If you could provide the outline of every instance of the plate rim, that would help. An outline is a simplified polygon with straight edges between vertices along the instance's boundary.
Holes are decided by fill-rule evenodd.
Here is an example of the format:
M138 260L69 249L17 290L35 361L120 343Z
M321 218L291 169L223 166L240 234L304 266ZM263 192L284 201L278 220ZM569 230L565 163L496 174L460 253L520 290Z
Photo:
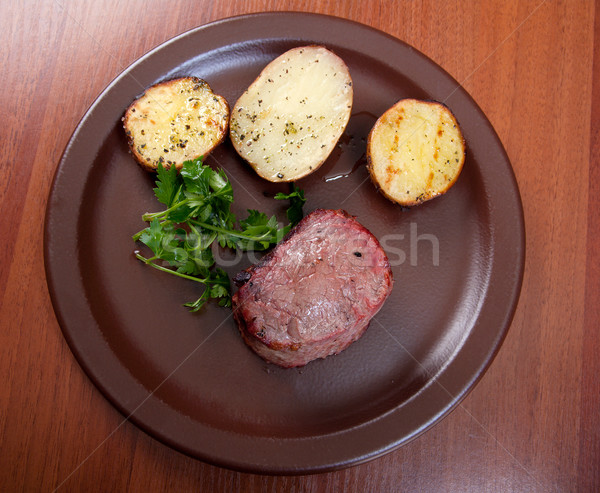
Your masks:
M64 336L80 366L109 402L126 417L151 436L188 455L216 465L246 472L280 474L304 474L335 470L352 465L357 465L376 458L398 448L419 436L451 412L477 384L489 367L499 350L511 324L517 306L523 279L525 260L525 228L523 207L517 181L508 156L496 132L477 104L464 88L441 67L428 57L403 41L375 28L349 19L321 14L302 12L258 12L216 20L186 31L158 45L137 59L117 75L95 99L76 126L57 165L48 196L44 226L44 264L46 280L54 311ZM493 344L485 354L475 373L466 385L462 385L459 393L450 394L443 382L436 392L448 392L452 398L439 412L413 430L411 434L378 446L373 446L361 455L331 460L327 462L298 466L291 464L277 464L254 461L229 460L224 456L217 457L191 449L174 440L167 429L158 429L147 422L149 418L143 408L145 400L137 408L120 401L106 381L107 375L99 375L90 365L88 356L67 328L67 318L64 312L64 300L60 300L56 267L52 265L52 245L56 220L52 215L56 202L58 185L64 174L72 148L89 120L108 94L125 78L159 54L170 46L201 33L240 22L252 22L258 19L279 18L290 16L306 21L333 22L364 30L377 37L383 37L394 44L400 44L421 62L443 75L457 86L456 90L465 96L471 106L479 113L502 153L502 159L508 166L504 169L516 195L512 196L519 213L515 219L519 236L516 246L515 278L501 325L495 332L497 336ZM395 408L379 418L324 437L337 436L349 433L357 434L364 428L387 421L392 422L399 409ZM286 444L304 442L309 449L320 448L322 436L282 439ZM449 363L432 381L445 382L452 389L451 381L447 383L449 367L457 363L454 356ZM431 392L434 386L430 385L422 391ZM212 50L199 50L198 55ZM148 400L153 400L150 392Z

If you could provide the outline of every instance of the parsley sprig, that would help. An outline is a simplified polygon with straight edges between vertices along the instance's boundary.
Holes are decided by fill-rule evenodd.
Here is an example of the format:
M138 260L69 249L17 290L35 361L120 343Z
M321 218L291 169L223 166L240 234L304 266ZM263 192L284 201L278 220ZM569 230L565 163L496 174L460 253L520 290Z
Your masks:
M203 284L205 288L199 299L184 305L197 312L209 299L217 299L220 306L231 306L230 279L222 268L214 267L215 262L211 247L216 240L221 247L245 250L265 250L280 241L303 216L304 192L295 186L290 194L278 193L274 199L291 201L286 213L289 224L280 228L275 216L270 217L256 210L248 210L248 218L239 221L240 230L236 228L236 215L230 210L233 199L233 189L223 170L215 171L198 159L191 161L185 161L179 174L173 165L167 170L159 163L155 192L156 199L167 207L162 211L143 214L142 219L150 225L134 235L133 239L146 245L153 253L153 257L145 257L136 251L136 258L159 270Z

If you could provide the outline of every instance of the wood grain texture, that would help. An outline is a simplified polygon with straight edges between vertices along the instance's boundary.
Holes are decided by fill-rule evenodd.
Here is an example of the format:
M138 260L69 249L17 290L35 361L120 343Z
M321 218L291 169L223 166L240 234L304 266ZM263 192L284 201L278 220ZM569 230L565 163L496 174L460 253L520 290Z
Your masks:
M582 364L581 397L580 406L578 476L577 486L579 491L594 491L600 483L600 467L598 466L600 454L600 357L600 338L598 333L600 326L600 292L598 288L600 277L600 218L598 212L600 208L600 118L592 118L590 130L590 156L588 176L588 198L587 250L585 296L584 329L582 345ZM591 115L598 115L600 111L600 17L597 12L595 18L592 94Z
M4 5L0 33L4 50L0 51L3 119L0 167L0 377L0 491L214 491L316 492L327 491L599 491L600 453L600 289L600 198L600 21L593 2L581 1L346 1L313 0L282 2L267 0L175 2L60 1ZM293 10L326 13L362 22L402 39L433 59L466 87L494 125L512 162L523 198L527 236L527 262L520 303L505 343L485 377L456 410L433 429L401 449L369 463L333 473L294 477L272 477L237 473L199 462L160 444L123 419L84 375L67 346L53 312L45 282L42 239L45 206L56 166L73 129L97 95L124 68L149 49L186 30L226 16L269 10Z

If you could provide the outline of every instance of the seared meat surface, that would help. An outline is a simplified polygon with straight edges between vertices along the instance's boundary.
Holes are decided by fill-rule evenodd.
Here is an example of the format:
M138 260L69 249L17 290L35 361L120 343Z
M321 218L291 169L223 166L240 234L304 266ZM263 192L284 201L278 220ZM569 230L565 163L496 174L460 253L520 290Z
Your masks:
M371 319L381 307L392 290L392 275L388 260L377 239L364 227L344 211L319 209L306 216L273 251L256 264L236 277L236 282L243 285L233 297L234 315L243 338L254 351L266 360L284 367L302 366L313 360L341 352L364 333Z

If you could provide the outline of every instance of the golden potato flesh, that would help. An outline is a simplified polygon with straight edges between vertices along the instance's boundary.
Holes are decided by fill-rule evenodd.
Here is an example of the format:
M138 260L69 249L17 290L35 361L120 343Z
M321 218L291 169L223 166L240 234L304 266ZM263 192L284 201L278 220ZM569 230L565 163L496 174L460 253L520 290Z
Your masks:
M231 141L239 155L248 162L261 177L274 182L286 182L295 180L314 172L329 156L346 127L350 116L353 99L352 81L347 66L338 56L321 46L305 46L290 50L269 63L236 103L232 111L230 130Z
M372 180L382 193L391 200L405 206L413 206L445 193L455 182L461 171L465 158L465 143L456 119L447 107L440 103L410 99L400 101L384 113L376 122L368 137L367 147L368 167Z
M134 101L126 111L123 121L132 154L142 167L150 171L156 170L160 162L166 167L173 165L180 169L184 161L207 155L226 137L229 118L229 109L226 99L213 93L209 85L204 81L195 77L186 77L160 83L147 89L143 95Z

